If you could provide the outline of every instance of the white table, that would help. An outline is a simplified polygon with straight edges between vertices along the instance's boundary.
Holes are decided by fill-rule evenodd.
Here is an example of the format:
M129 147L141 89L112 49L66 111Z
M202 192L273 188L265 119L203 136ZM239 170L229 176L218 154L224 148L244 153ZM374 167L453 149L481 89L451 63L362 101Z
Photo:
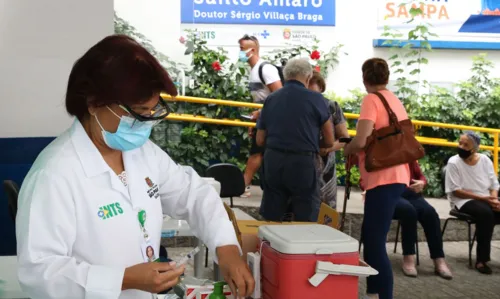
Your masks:
M18 270L17 261L17 256L0 256L0 298L4 299L9 298L16 299L25 298L29 297L23 293L20 286L18 282L17 274Z

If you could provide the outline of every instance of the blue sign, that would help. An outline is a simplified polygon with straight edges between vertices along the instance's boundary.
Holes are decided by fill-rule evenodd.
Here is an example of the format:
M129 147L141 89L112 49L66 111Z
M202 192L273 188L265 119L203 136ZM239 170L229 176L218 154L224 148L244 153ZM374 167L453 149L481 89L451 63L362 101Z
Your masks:
M335 0L181 0L181 23L188 24L233 24L256 25L287 25L316 26L335 26Z

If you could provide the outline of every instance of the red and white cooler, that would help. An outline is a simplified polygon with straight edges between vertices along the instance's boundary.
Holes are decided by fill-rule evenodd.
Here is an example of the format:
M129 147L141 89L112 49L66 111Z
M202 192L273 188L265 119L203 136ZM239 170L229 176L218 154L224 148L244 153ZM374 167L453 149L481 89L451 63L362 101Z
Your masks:
M347 235L329 226L316 224L309 225L264 225L259 228L258 236L262 240L261 247L261 273L262 299L358 299L358 278L378 274L378 272L359 260L358 241Z

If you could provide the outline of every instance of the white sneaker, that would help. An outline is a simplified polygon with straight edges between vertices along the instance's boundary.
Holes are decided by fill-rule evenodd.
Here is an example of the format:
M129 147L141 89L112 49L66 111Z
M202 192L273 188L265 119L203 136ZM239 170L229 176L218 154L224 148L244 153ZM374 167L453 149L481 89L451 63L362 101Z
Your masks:
M251 196L250 186L248 186L245 188L245 192L241 195L239 196L242 198L247 198Z

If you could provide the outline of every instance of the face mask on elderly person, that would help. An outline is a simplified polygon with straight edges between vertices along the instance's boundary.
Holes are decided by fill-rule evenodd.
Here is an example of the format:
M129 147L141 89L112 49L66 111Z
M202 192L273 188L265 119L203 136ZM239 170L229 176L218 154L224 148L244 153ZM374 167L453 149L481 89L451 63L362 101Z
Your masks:
M477 150L479 148L480 142L480 136L473 132L468 131L463 135L460 137L459 144L457 150L459 157L465 160L472 156Z
M469 158L472 154L472 150L466 150L462 148L458 147L460 148L457 148L458 153L459 157L465 160L465 159Z

